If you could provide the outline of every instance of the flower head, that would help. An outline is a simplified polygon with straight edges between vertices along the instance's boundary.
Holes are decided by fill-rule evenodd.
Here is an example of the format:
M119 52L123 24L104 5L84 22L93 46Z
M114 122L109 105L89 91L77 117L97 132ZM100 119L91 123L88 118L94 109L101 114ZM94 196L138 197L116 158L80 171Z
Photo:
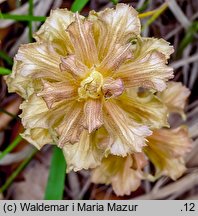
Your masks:
M154 92L163 91L166 87L166 81L174 76L172 68L167 66L167 61L174 49L164 39L145 38L140 36L140 23L137 12L130 6L123 4L118 4L115 9L109 9L99 12L91 11L88 17L81 16L77 13L73 13L65 9L52 10L50 16L35 35L36 43L22 45L15 57L13 73L6 78L10 92L18 92L25 100L21 106L22 112L21 117L25 130L23 137L39 148L48 143L54 143L63 149L68 165L68 171L75 170L93 168L99 165L103 157L110 153L122 157L135 152L141 152L146 143L146 137L152 134L151 129L160 128L167 125L167 108L156 96Z
M107 158L103 159L101 165L92 171L92 180L94 183L107 184L107 185L111 184L114 191L117 195L128 195L139 187L142 179L155 180L163 175L168 176L172 179L175 180L181 176L186 170L184 156L192 149L192 143L186 126L180 126L173 129L168 128L154 129L152 135L147 138L147 145L143 149L143 153L134 153L125 157L121 157L110 155ZM189 90L185 86L180 85L182 83L170 82L165 90L158 94L157 93L158 99L163 101L165 106L167 106L169 112L167 113L178 112L184 116L184 108L187 97L189 94ZM153 177L150 173L146 173L142 170L149 160L155 167L155 174ZM126 101L125 106L128 105ZM143 98L144 100L148 97Z

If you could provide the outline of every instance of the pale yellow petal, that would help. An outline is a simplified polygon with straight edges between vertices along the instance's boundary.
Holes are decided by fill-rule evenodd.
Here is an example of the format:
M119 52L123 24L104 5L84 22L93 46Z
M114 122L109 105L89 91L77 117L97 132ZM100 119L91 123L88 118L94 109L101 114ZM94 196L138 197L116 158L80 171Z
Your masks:
M22 113L20 116L22 119L22 123L25 128L36 128L34 127L48 128L48 121L47 123L48 117L48 109L46 104L44 100L34 94L31 96L25 101L20 105L20 109L22 109Z
M64 100L73 100L77 98L77 89L75 85L68 81L58 82L51 82L43 81L43 90L39 93L37 95L42 97L45 101L49 109L50 108L51 108L55 102L58 102Z
M51 45L46 43L33 43L31 44L27 44L23 45L20 47L18 52L15 57L17 61L21 61L20 68L19 67L20 73L20 75L25 76L29 76L33 78L45 78L57 81L61 81L65 79L65 75L62 71L62 74L59 67L60 61L60 55L57 53L55 51Z
M117 4L115 9L111 9L109 8L97 13L93 11L90 14L88 18L89 19L93 22L94 22L94 34L97 45L97 47L99 51L99 60L103 60L108 53L111 53L117 43L118 44L125 45L129 40L131 38L135 36L140 34L140 22L139 20L137 11L130 6L125 4Z
M89 21L80 19L78 12L75 17L75 22L72 23L67 29L71 38L72 43L76 45L74 46L75 54L79 60L90 68L94 66L94 65L98 63L98 59L97 50L93 36L92 23Z
M14 60L14 64L12 69L12 73L9 75L4 77L6 81L8 87L8 91L11 92L15 92L21 96L22 97L26 99L36 91L37 91L41 90L42 86L42 83L37 80L34 80L30 78L25 77L20 74L21 70L20 70L22 62L18 61L17 62L15 58Z
M166 86L166 81L173 77L173 70L172 68L167 66L166 63L166 59L164 55L158 51L152 51L145 54L146 53L139 53L138 55L139 57L134 59L127 63L120 66L120 67L114 76L114 77L118 77L122 79L126 88L133 87L142 87L155 89L159 91L165 90Z
M167 66L167 59L169 59L174 50L172 46L169 45L169 43L162 39L147 38L143 38L137 37L136 42L136 48L134 49L133 56L134 58L129 61L121 66L118 70L115 76L122 78L126 87L141 87L152 88L161 91L165 89L167 80L173 77L173 69Z
M109 101L105 103L104 120L104 126L105 126L107 130L115 141L111 147L111 153L117 155L126 156L128 153L133 152L140 152L145 144L145 137L151 135L151 131L146 127L148 126L141 125L137 123L123 110L114 102L113 101Z
M118 196L129 195L130 195L131 192L136 190L140 185L142 176L141 173L141 169L146 165L145 160L145 158L139 157L139 155L135 158L134 156L130 155L126 157L121 157L109 155L108 157L103 159L101 165L92 171L92 179L91 177L92 182L99 184L104 184L108 185L111 184L114 191ZM134 165L139 163L140 164L141 163L145 165L143 166L138 169L134 168ZM138 162L139 158L143 162Z
M171 81L173 82L169 82L166 89L162 92L157 94L158 97L165 103L168 108L169 112L172 112L181 114L183 118L185 118L184 109L188 98L190 94L190 90L186 87L182 85L183 84L179 82L175 82Z
M105 149L100 148L98 145L97 138L99 132L100 134L100 131L94 132L90 134L89 134L87 130L84 130L81 134L80 138L78 143L72 144L68 144L63 147L63 151L65 158L67 162L67 172L69 172L72 170L77 171L83 169L87 169L94 168L100 164L103 156L104 154Z
M49 42L49 41L53 43L53 47L62 55L64 56L69 53L73 53L73 46L70 40L70 38L67 31L66 30L71 23L75 20L75 14L71 12L66 9L55 9L57 10L52 10L49 17L47 18L45 22L38 31L34 34L34 38L39 42Z
M182 158L185 154L191 150L191 140L189 137L188 133L187 128L181 126L175 129L162 129L156 130L154 131L152 136L148 137L148 144L144 149L145 152L151 161L154 165L156 169L156 175L158 176L163 175L167 175L171 177L171 178L175 180L176 179L182 175L185 168L184 160Z
M31 144L32 144L37 148L40 150L45 144L50 144L54 143L54 142L50 134L48 129L40 128L33 128L31 129L29 128L25 130L23 134L20 135Z
M146 52L145 53L155 50L163 54L166 58L167 59L169 59L171 54L175 51L174 50L173 46L170 46L170 43L161 38L161 39L154 38L142 37L141 40L142 40L142 44L141 46L142 52Z
M102 103L100 99L90 99L86 101L84 107L84 113L85 117L83 125L88 131L90 133L101 127L103 124L102 107Z
M164 126L168 126L167 119L168 114L166 106L154 95L150 92L146 91L140 95L140 93L135 89L131 89L129 93L125 93L116 99L117 103L121 106L123 110L124 110L131 115L130 116L138 122L142 124L148 125L151 128L160 128Z

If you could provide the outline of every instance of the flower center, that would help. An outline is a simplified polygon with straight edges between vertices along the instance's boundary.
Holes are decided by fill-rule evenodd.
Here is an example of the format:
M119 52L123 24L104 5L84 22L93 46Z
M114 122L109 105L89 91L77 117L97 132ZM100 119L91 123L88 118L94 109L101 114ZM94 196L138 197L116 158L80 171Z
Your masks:
M81 81L80 86L78 89L78 93L80 98L83 99L87 99L88 97L96 99L100 97L102 93L101 88L102 90L103 81L103 77L100 73L95 70L93 70L87 78Z

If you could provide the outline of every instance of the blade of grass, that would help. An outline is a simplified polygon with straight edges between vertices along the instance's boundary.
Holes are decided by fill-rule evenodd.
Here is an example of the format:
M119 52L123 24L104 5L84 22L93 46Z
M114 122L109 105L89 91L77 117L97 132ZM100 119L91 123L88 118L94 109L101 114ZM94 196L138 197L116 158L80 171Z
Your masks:
M149 4L149 0L148 0L144 1L144 2L141 6L136 9L139 13L141 13L146 10Z
M0 75L7 75L11 74L12 71L9 69L2 67L0 67Z
M191 25L186 32L186 33L180 44L177 52L177 56L180 57L182 54L185 48L191 43L192 43L195 38L195 35L198 31L198 21L194 21Z
M78 11L79 13L89 1L90 0L75 0L72 5L71 7L71 11L76 12Z
M0 11L0 19L4 19L19 21L34 21L43 22L47 19L46 18L45 16L35 16L25 15L13 14L1 13Z
M64 189L64 185L66 174L66 163L63 155L62 150L55 146L54 147L53 152L50 169L47 186L46 188L44 200L61 200L63 196Z
M118 2L118 0L111 0L112 3L116 5Z
M167 3L163 3L165 4L161 4L163 5L161 6L156 10L154 12L151 18L147 20L147 21L144 25L142 29L143 30L153 23L168 7L168 4ZM142 16L143 18L143 13L141 16L139 15L140 18ZM147 13L151 13L149 12L151 11L147 12Z
M37 151L37 149L35 149L28 158L25 159L9 177L5 183L0 189L0 193L3 193L10 185L18 175L28 164L36 153Z
M19 134L14 140L4 151L0 153L0 161L4 156L5 158L5 154L6 155L10 152L22 141L22 138Z
M19 120L21 119L17 116L9 112L2 108L0 108L0 112L4 113L12 117L17 120Z
M0 58L1 58L6 61L7 64L11 66L13 63L13 62L12 58L8 56L5 52L1 51L0 52Z
M30 21L28 22L29 28L29 42L32 42L33 41L32 34L32 21ZM33 0L29 0L29 16L33 16L33 9L34 3L33 5Z

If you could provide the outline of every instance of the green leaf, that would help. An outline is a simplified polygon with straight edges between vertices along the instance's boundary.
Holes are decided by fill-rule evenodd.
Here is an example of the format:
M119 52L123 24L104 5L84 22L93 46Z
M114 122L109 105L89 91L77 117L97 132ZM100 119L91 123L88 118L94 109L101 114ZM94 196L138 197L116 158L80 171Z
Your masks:
M117 4L118 2L118 0L112 0L110 1L114 4Z
M43 22L47 19L46 18L45 16L39 16L23 15L15 14L1 13L0 11L0 20L3 19L8 20L23 21L36 21Z
M10 57L4 52L0 50L0 58L1 58L7 62L7 65L8 63L11 67L13 63L13 61L11 57Z
M22 138L19 134L10 145L2 152L0 152L0 160L10 152L22 141Z
M74 12L78 12L76 11L80 12L89 1L90 0L75 0L72 5L71 7L71 11Z
M49 174L48 181L45 193L45 200L61 200L63 196L65 180L66 172L66 163L61 149L55 146L54 147L51 163L50 170Z
M7 75L11 74L12 71L6 68L2 67L0 67L0 75Z
M188 45L194 41L196 33L198 32L198 21L194 21L191 25L186 32L186 33L183 39L182 39L178 49L177 53L178 59L181 56L184 50Z

